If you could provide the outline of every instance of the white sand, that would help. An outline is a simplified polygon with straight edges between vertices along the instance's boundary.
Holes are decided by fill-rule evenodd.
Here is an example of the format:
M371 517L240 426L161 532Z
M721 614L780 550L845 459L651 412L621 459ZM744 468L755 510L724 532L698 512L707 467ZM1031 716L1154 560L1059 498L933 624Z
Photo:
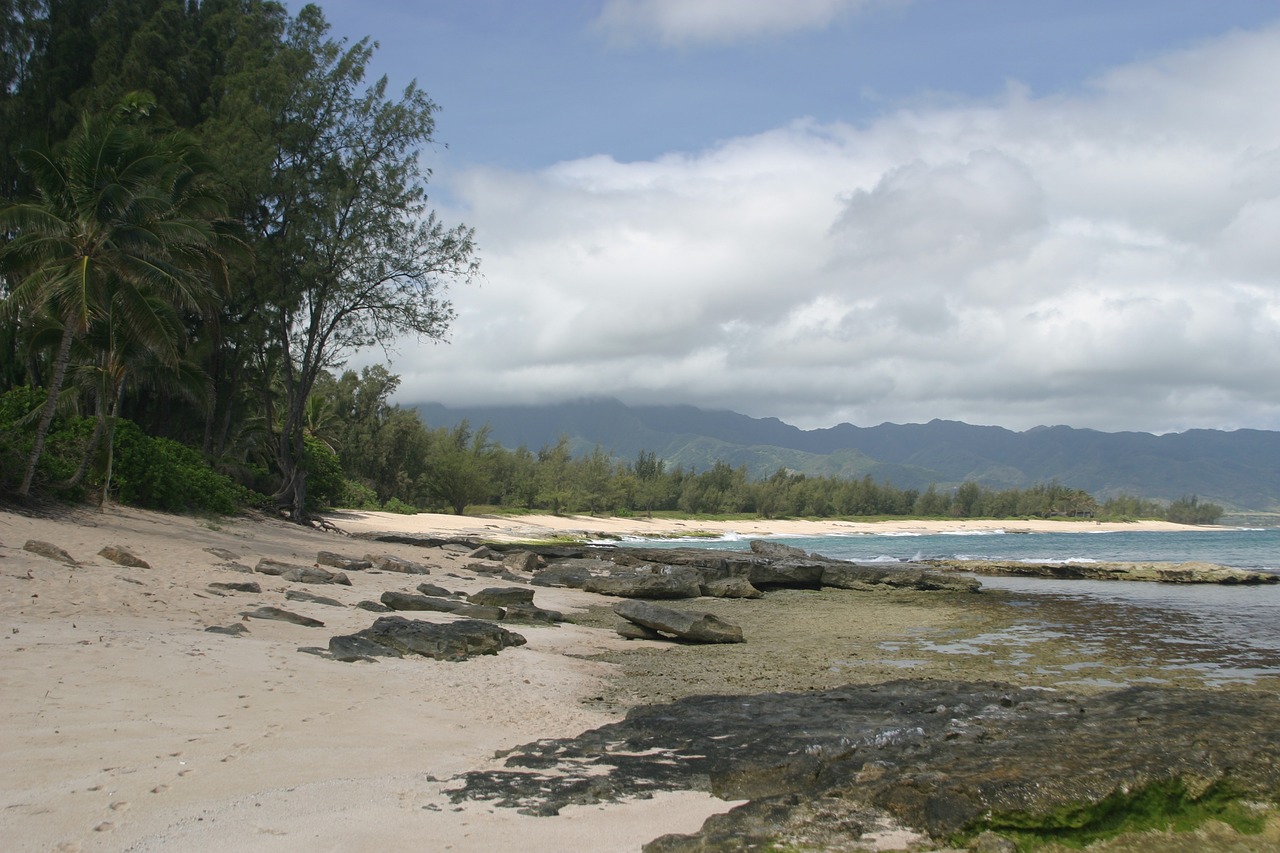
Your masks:
M496 584L462 569L465 557L407 546L383 546L272 522L234 520L209 523L130 509L53 521L0 512L0 848L6 851L355 851L362 850L553 851L633 851L663 832L692 832L709 815L730 806L704 794L680 793L627 804L569 809L556 818L537 818L479 802L458 810L441 791L458 773L495 767L494 752L545 737L571 736L615 718L585 706L606 666L573 657L620 641L608 632L578 627L518 628L529 644L456 664L420 658L349 665L297 652L299 646L325 646L330 636L366 628L377 617L368 611L284 600L287 587L354 603L393 588L411 592L423 579L465 592ZM371 550L438 565L429 576L349 572L354 586L290 584L266 575L236 573L204 547L234 550L249 567L263 556L309 564L322 548L358 557ZM238 617L239 611L269 604L326 621L324 629ZM570 612L595 597L578 591L538 589L538 605ZM70 552L81 564L74 568L21 550L28 539L48 540ZM107 544L124 546L151 564L151 570L117 566L96 553ZM207 583L259 581L262 594L210 592ZM206 626L241 623L251 632L238 638L204 632ZM454 618L428 613L414 618Z

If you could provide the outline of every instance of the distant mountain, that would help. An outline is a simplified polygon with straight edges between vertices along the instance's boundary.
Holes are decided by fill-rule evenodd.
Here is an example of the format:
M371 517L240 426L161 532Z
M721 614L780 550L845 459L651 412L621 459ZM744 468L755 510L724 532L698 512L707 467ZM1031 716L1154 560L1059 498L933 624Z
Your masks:
M1064 426L1038 427L1023 432L951 421L865 427L842 424L826 429L803 430L774 418L755 418L729 411L709 411L690 406L628 406L612 398L580 400L557 405L449 408L433 403L414 407L428 426L453 426L466 418L473 426L490 425L493 439L505 447L538 449L567 435L574 454L586 453L598 445L620 459L633 460L641 450L654 452L669 464L703 471L720 459L736 467L745 465L754 477L765 477L782 468L808 474L871 478L906 488L949 487L969 480L994 488L1023 487L1051 481L1086 490L1100 499L1122 494L1170 501L1191 493L1237 512L1280 512L1280 432L1253 430L1197 430L1160 436L1135 432L1107 433Z

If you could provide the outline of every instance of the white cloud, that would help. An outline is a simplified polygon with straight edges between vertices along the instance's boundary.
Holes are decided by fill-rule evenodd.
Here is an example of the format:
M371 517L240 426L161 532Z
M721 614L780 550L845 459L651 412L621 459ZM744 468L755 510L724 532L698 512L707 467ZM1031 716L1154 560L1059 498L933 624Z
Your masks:
M804 121L698 152L631 164L594 156L528 175L475 169L451 186L479 235L486 282L453 294L460 312L452 344L396 361L404 399L453 403L546 402L590 394L728 408L810 426L949 418L1024 428L1040 423L1160 431L1193 427L1280 426L1280 104L1270 91L1280 72L1280 28L1228 37L1105 76L1085 95L1036 99L1014 87L993 103L902 110L862 127Z
M625 42L655 39L666 45L733 42L802 30L821 29L835 21L873 4L876 0L704 0L608 0L595 23L597 29L614 41Z

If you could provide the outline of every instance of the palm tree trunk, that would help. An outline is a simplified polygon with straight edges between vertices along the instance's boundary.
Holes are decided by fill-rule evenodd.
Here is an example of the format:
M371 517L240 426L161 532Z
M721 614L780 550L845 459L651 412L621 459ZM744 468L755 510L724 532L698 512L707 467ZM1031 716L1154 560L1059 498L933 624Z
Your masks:
M71 346L75 336L76 324L75 318L68 318L65 323L59 348L53 364L45 402L41 414L24 476L17 493L21 498L29 495L37 466L43 451L46 437L57 409L58 401L70 359Z

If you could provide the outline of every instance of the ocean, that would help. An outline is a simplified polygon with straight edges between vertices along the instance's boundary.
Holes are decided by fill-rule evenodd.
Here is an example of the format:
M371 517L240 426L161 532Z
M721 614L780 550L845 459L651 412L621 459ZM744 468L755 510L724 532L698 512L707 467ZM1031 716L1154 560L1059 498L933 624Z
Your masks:
M1280 584L1256 586L1193 585L981 576L984 589L1004 591L1011 606L1026 612L1011 628L948 648L947 643L923 637L887 650L909 665L911 650L963 654L1013 654L1068 629L1084 651L1094 644L1123 643L1150 647L1160 669L1172 675L1195 675L1207 687L1257 684L1259 679L1280 678ZM1040 561L1196 561L1280 573L1280 528L1149 531L1042 533L986 532L930 534L849 534L815 537L772 537L768 539L841 560L887 563L929 559L978 559ZM649 547L694 547L739 551L749 547L743 537L628 542ZM1081 681L1100 686L1119 686L1134 682L1115 672L1104 678L1084 673L1089 664L1087 653L1075 665L1081 667ZM1065 622L1046 615L1074 606L1099 616Z

